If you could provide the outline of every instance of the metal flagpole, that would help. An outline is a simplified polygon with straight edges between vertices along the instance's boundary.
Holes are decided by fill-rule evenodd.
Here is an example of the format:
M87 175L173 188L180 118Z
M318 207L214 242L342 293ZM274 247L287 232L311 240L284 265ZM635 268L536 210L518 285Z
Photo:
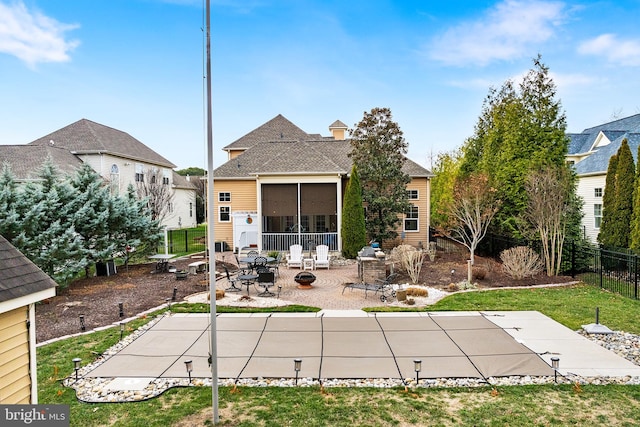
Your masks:
M206 78L207 106L206 110L207 124L207 163L208 167L207 172L207 212L208 248L210 296L210 327L211 331L210 348L210 356L212 379L212 397L213 425L218 424L219 420L218 407L218 380L217 357L216 319L215 276L215 236L213 224L213 207L214 195L213 172L213 139L211 81L211 61L210 38L210 0L206 0Z

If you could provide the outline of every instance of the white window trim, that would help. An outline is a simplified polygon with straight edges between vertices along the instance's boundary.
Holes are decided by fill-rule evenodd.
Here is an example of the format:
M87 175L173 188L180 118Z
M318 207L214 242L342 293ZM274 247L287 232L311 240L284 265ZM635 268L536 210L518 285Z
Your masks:
M419 207L416 205L412 205L412 208L414 208L417 210L416 217L414 218L408 218L406 214L404 215L403 222L403 231L409 233L419 232L420 230L419 212ZM406 222L408 221L415 221L416 225L416 229L414 230L407 230L406 227Z
M227 223L231 222L231 207L227 205L223 205L225 206L219 206L218 209L218 222L223 223ZM227 208L228 210L228 220L222 220L222 210L223 208Z

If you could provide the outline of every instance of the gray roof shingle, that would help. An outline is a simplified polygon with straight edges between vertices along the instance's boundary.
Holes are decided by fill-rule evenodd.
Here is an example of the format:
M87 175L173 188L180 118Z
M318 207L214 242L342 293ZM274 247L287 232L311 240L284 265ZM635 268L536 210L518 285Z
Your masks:
M55 288L58 285L47 275L2 236L0 236L0 303L28 295L51 288Z
M134 159L169 168L175 168L175 165L127 133L86 119L82 119L78 121L29 143L29 145L50 145L63 147L75 154L102 152L116 156Z
M570 138L568 150L568 154L578 154L590 152L598 136L601 132L612 142L607 145L595 148L594 152L581 161L575 164L575 169L578 175L586 175L591 174L606 173L610 157L615 154L620 147L623 139L627 139L634 157L637 157L637 149L640 138L640 113L632 116L585 129L582 133L576 134L567 134Z
M47 145L0 145L0 168L5 163L9 164L12 172L16 179L20 181L37 179L38 172L46 158L50 157L55 165L65 174L72 174L82 164L81 160L66 149L62 147Z
M237 143L242 140L245 151L214 170L214 178L219 179L252 179L254 175L283 174L348 174L351 170L352 162L348 155L351 150L350 140L336 140L331 137L307 134L281 115L280 115L226 147L241 148ZM432 176L431 172L407 158L403 170L413 177L428 177ZM280 138L278 133L273 133L273 129L281 129L285 127L290 128L289 138Z
M225 150L247 149L260 142L281 141L303 141L309 139L309 135L279 113L277 116L235 141L223 148Z

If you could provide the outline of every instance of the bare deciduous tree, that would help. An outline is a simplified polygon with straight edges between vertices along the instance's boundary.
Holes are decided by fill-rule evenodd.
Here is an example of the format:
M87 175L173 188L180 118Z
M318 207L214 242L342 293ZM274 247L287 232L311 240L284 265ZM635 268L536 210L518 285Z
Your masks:
M570 173L565 167L548 167L529 174L524 185L528 196L528 202L524 217L531 226L533 231L541 241L547 275L552 276L558 274L561 265L563 246L566 234L567 225L569 218L569 208L572 191L572 181Z
M448 207L446 224L441 231L455 241L462 244L470 250L471 265L474 264L475 251L479 243L485 236L492 219L499 209L501 202L495 198L496 191L489 184L486 174L476 173L458 182L454 189L454 197Z
M136 181L136 188L137 196L141 199L147 200L149 210L152 216L152 220L158 220L161 224L164 219L172 210L173 196L174 194L168 177L163 176L159 170L153 168L145 170L143 175L139 181Z

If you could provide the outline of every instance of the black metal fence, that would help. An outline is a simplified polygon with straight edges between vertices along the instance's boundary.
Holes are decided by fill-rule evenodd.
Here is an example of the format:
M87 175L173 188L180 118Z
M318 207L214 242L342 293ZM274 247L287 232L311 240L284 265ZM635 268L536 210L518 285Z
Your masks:
M569 241L564 244L560 273L566 275L577 278L587 284L599 287L633 299L640 299L639 285L640 279L640 256L632 251L624 249L608 250L584 243ZM495 235L487 235L481 242L476 251L478 255L498 259L501 252L514 246L529 246L540 254L541 250L540 242L530 241ZM460 248L459 244L445 237L438 235L433 235L438 249L450 252Z

